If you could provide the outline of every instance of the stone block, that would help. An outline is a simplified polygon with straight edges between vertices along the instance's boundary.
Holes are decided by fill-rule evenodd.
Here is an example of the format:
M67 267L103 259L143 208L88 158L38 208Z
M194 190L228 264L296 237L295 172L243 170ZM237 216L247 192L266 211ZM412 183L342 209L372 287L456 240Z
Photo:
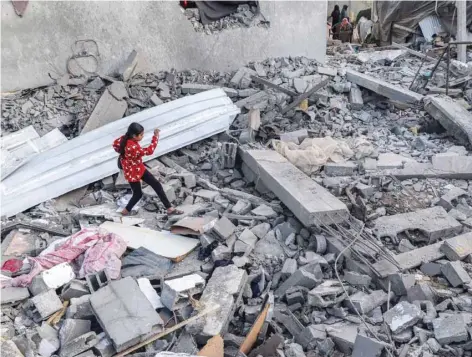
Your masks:
M340 351L346 355L351 355L357 336L358 325L354 324L338 323L327 327L328 336L331 337L337 348Z
M360 110L362 109L364 104L361 90L355 85L352 85L350 91L349 96L349 100L351 107L352 110Z
M472 231L458 236L456 236L454 240L446 240L441 246L440 250L445 254L448 259L452 261L459 260L463 260L472 253Z
M238 200L235 205L231 209L234 214L243 215L247 214L251 209L252 207L251 203L242 200Z
M235 310L242 298L243 288L246 284L247 280L247 274L243 269L239 269L234 265L230 265L223 267L219 267L215 269L199 301L205 306L212 306L218 303L219 307L217 310L194 322L189 323L186 327L187 331L196 337L198 342L204 343L211 337L219 334L222 335L226 332L228 326L233 316Z
M421 320L423 316L423 314L420 309L416 306L412 304L405 301L402 301L383 314L384 320L390 328L391 332L395 334L403 331L410 327L414 326L417 322Z
M232 252L230 248L223 245L219 245L219 246L214 249L213 248L212 254L211 252L213 262L219 261L222 260L230 260L232 255Z
M201 189L201 190L194 192L194 196L199 197L207 201L213 202L212 201L220 194L216 191L209 190L203 189Z
M457 287L470 282L471 281L471 277L463 267L460 261L453 261L443 265L441 268L442 273L453 287Z
M356 293L350 297L350 301L345 302L352 312L356 310L361 314L367 314L379 306L383 305L385 303L389 300L389 295L382 290L376 290L368 294L361 291ZM394 296L391 294L390 298Z
M213 230L221 239L226 240L234 233L236 227L233 224L227 217L223 216L220 220L217 221L213 228Z
M111 357L115 355L116 351L111 340L110 340L104 332L103 332L96 336L98 341L93 347L94 354L101 357Z
M59 355L61 357L73 357L93 347L98 341L97 337L95 332L89 332L82 335L70 341L65 345L61 347Z
M261 223L251 228L251 231L260 239L264 238L271 228L270 224L268 223Z
M389 276L389 280L391 283L391 290L396 294L394 295L400 296L407 295L408 291L415 283L416 282L414 274L408 274L396 273Z
M246 244L253 249L258 240L258 239L249 229L245 229L239 236L238 239Z
M162 329L163 321L154 309L149 301L139 288L138 284L130 276L122 279L109 282L107 286L103 287L91 295L90 302L94 313L101 326L112 341L117 353L142 341L151 331L156 332Z
M422 301L426 300L430 301L434 303L436 299L436 298L429 284L424 282L421 282L409 288L407 292L407 298L409 302L414 302L412 301L418 300Z
M295 336L295 341L301 345L305 349L314 349L316 345L316 342L325 340L327 337L326 329L325 325L316 325L312 324L305 327L301 332L301 333Z
M385 344L377 340L378 339L371 338L361 334L357 334L356 340L355 341L353 350L352 357L380 357L385 347Z
M91 331L91 321L87 320L73 319L65 319L59 331L59 338L61 346L64 346L76 338L87 333Z
M111 280L108 275L106 271L107 270L102 270L96 273L88 274L87 274L85 278L90 292L94 292L107 285L110 280Z
M450 343L467 341L468 337L468 333L463 319L460 314L456 314L437 318L433 320L434 338L442 345L450 344Z
M32 298L23 304L23 308L26 314L36 322L46 319L54 313L58 311L62 308L62 303L54 290L50 290L40 294Z
M205 286L205 280L198 274L191 274L178 278L164 281L161 296L161 302L169 309L173 311L187 306L190 302L188 297L202 292Z
M283 283L277 289L274 294L279 297L283 296L290 287L295 286L300 286L312 289L322 281L323 277L320 266L317 264L311 267L306 266L298 270L294 273Z
M329 163L325 164L324 169L325 174L328 176L352 176L357 168L356 164L352 162L346 162L342 163Z
M441 264L437 262L430 262L422 264L420 268L421 272L427 276L436 276L441 274L441 268L443 264Z
M77 298L86 295L90 294L90 292L88 288L86 283L79 280L72 280L71 282L65 285L62 289L61 294L61 298L66 301L66 300L70 300L73 298Z
M404 156L393 153L380 153L378 159L377 164L377 168L380 170L396 169L398 168L399 169L404 167L405 163L413 163L416 161L412 159Z
M241 157L248 167L258 175L260 181L278 197L295 215L302 224L309 227L316 223L328 221L331 219L335 222L343 222L347 216L347 208L345 204L340 201L325 189L319 185L297 168L281 155L274 151L268 150L250 150L246 151L240 150Z
M351 271L345 271L343 280L350 284L354 286L361 286L368 287L371 283L372 279L370 276Z
M452 187L447 193L442 196L437 204L441 206L448 211L454 208L454 204L460 196L468 195L468 193L460 188L456 187Z
M28 298L29 298L30 294L27 288L13 287L7 287L2 289L1 290L0 299L2 305L7 304L19 302Z
M294 274L297 269L297 261L294 259L289 258L287 259L286 259L282 268L281 273L282 278L286 279L287 278Z

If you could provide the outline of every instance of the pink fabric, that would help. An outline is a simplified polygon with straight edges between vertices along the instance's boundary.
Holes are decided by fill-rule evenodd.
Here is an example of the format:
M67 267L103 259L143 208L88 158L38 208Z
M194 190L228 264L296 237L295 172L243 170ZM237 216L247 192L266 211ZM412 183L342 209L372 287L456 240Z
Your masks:
M71 236L60 246L53 251L41 256L35 257L27 257L32 267L31 271L27 274L16 277L8 282L8 286L25 287L30 285L33 278L44 270L49 269L61 263L66 262L82 261L79 271L78 278L84 278L86 274L94 273L104 269L106 269L111 279L116 279L120 276L121 264L121 257L126 250L127 246L124 240L120 237L105 230L97 228L85 228ZM83 260L81 256L85 252Z

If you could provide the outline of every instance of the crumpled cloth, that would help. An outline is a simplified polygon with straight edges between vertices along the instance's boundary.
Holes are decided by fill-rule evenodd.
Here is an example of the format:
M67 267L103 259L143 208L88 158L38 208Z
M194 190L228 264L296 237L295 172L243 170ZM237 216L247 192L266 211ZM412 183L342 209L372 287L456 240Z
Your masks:
M17 287L26 287L30 285L34 277L43 271L65 262L78 263L80 267L77 276L82 279L88 274L95 273L105 269L111 279L116 279L120 277L121 263L121 257L127 249L126 242L120 237L103 229L96 227L85 228L64 240L63 244L55 245L52 250L48 249L45 254L34 257L27 258L32 267L29 273L14 278L6 282L2 282L2 287L10 286Z

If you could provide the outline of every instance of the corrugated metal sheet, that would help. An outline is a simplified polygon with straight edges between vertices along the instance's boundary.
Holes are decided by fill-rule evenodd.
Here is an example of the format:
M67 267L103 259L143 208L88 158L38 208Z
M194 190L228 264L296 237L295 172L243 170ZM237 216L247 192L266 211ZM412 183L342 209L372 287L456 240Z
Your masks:
M113 140L124 134L130 123L137 122L144 126L146 133L142 143L146 147L151 141L153 128L161 129L160 142L153 156L144 157L148 160L178 149L228 129L230 123L240 111L220 88L186 97L134 114L75 138L57 147L39 154L32 160L17 170L1 183L1 214L9 217L47 200L51 199L118 172L117 163L117 155L112 146Z
M431 42L433 39L433 35L445 32L445 31L437 15L430 15L424 19L419 22L419 25L423 34L423 35L428 42Z

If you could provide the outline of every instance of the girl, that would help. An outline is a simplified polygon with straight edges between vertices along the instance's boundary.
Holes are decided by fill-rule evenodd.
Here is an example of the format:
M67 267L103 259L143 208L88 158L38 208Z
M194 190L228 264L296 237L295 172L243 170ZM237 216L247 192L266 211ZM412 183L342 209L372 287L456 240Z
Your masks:
M121 155L119 157L120 169L123 170L125 179L129 182L133 193L132 197L126 207L122 212L123 215L128 215L134 206L142 197L142 193L141 180L151 186L154 190L166 208L168 215L184 214L183 212L172 207L160 183L145 167L142 160L143 156L153 154L158 142L160 130L155 128L151 143L147 148L143 148L138 144L144 137L144 127L138 123L131 123L125 135L115 140L113 144L114 150Z

